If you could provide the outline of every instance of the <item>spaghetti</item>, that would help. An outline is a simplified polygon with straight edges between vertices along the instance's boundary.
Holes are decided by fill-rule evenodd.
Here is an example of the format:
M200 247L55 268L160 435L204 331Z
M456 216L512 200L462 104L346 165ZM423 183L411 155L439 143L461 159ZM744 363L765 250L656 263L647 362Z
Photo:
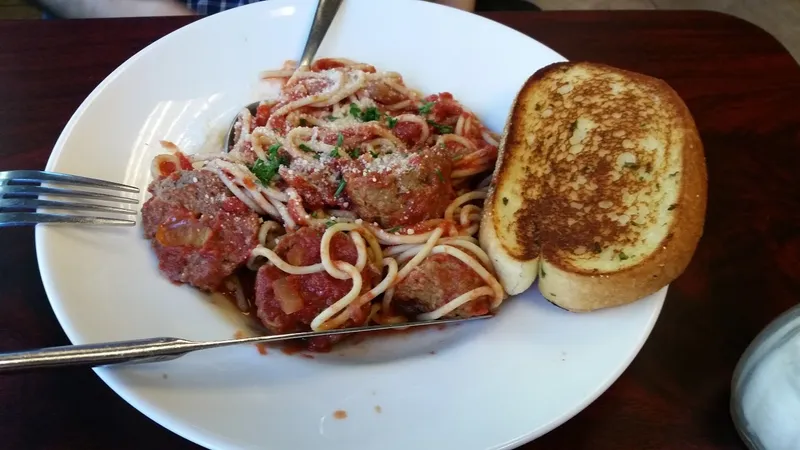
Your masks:
M244 312L254 312L271 332L318 330L362 325L368 322L387 323L484 314L496 309L506 297L489 260L475 239L487 190L486 179L497 158L498 136L485 128L479 119L447 93L425 96L407 87L398 73L377 71L373 66L344 59L322 59L301 70L290 60L281 69L262 73L262 79L281 84L280 97L260 103L255 115L245 110L238 115L232 145L217 155L185 155L173 144L163 144L168 152L153 159L153 196L142 209L147 237L152 239L164 273L172 279L212 290L228 290ZM233 239L247 253L221 271L216 266L198 271L197 266L208 263L208 247L228 247ZM333 340L309 344L312 349L325 350ZM246 283L242 271L256 272L255 282ZM205 272L213 272L220 283L203 279ZM170 241L159 238L166 230L178 237Z

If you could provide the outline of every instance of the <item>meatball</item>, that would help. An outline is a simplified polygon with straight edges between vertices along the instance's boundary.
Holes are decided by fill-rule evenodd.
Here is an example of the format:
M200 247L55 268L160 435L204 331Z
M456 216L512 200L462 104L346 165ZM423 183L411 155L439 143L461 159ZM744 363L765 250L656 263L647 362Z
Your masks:
M246 261L251 251L257 244L257 235L261 219L242 202L231 194L215 174L202 170L182 170L152 182L148 189L152 196L142 207L142 219L145 237L151 240L158 259L161 272L173 282L190 284L204 290L216 291L225 279Z
M392 302L393 307L402 314L411 317L433 311L443 306L460 295L487 284L469 267L454 257L444 254L434 254L426 258L419 266L415 267L403 281L397 285ZM448 318L463 318L486 314L490 311L491 300L488 296L484 296L463 305L443 317Z
M309 331L311 322L321 312L347 294L352 287L352 280L340 280L332 277L324 271L303 275L290 275L267 263L259 269L256 281L256 304L258 317L272 333L283 333ZM284 236L274 250L279 256L292 265L301 266L321 263L320 246L324 230L319 227L305 227ZM355 246L351 239L342 233L338 233L331 239L331 258L355 265L358 254ZM309 350L318 351L328 351L331 345L341 339L340 335L310 339L308 343ZM359 315L348 320L344 326L349 327L364 325L371 307L368 303L359 311ZM362 293L371 289L373 270L368 264L362 272L363 284Z
M310 161L300 158L295 158L289 166L281 166L279 172L281 177L287 185L295 189L301 197L305 207L315 210L331 206L337 206L343 199L336 196L339 182L335 165L331 164L324 164L316 160Z
M417 224L425 220L443 217L445 210L454 197L450 176L452 164L450 160L434 150L429 150L424 153L395 153L379 156L369 161L359 159L343 169L343 177L346 182L345 191L351 203L350 207L362 219L369 222L376 222L385 228L397 226Z

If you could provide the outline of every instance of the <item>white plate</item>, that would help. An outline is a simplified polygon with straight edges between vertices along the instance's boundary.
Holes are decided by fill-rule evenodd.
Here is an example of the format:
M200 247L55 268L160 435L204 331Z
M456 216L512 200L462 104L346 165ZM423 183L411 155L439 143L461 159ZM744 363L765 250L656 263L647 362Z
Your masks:
M506 302L496 318L443 331L432 331L370 341L311 360L274 351L263 357L251 346L194 353L176 361L143 366L96 370L103 380L134 407L164 426L197 443L212 448L324 449L508 449L530 440L565 422L601 394L625 369L645 341L659 313L667 289L630 306L584 315L567 313L549 304L534 290ZM149 181L149 162L160 150L158 140L167 138L189 152L218 144L235 110L259 96L258 73L300 55L316 2L309 0L270 0L206 18L164 37L130 59L99 85L69 121L57 143L46 169L119 181L145 188ZM501 130L512 98L525 79L540 67L564 58L537 42L510 29L477 16L421 1L347 0L318 55L347 57L404 74L407 84L429 93L450 91L495 130ZM192 288L175 286L159 275L154 257L139 227L128 229L86 229L38 226L35 237L43 282L55 313L73 344L159 336L214 339L230 338L241 325ZM336 410L347 411L347 419L334 419Z

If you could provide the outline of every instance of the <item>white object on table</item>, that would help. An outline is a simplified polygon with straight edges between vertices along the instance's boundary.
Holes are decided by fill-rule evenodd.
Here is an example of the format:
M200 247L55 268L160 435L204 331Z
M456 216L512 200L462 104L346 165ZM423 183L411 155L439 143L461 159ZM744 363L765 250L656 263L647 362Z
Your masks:
M787 311L772 322L757 336L743 354L734 372L731 399L731 414L740 435L750 449L757 450L800 450L800 304Z

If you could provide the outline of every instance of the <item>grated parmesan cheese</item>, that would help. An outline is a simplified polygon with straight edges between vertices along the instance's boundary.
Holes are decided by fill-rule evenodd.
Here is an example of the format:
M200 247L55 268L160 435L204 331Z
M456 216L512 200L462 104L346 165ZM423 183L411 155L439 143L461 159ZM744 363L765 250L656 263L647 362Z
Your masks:
M362 176L366 176L370 173L400 173L412 170L412 168L409 162L409 154L398 152L380 155L365 164ZM374 177L372 181L376 181Z

